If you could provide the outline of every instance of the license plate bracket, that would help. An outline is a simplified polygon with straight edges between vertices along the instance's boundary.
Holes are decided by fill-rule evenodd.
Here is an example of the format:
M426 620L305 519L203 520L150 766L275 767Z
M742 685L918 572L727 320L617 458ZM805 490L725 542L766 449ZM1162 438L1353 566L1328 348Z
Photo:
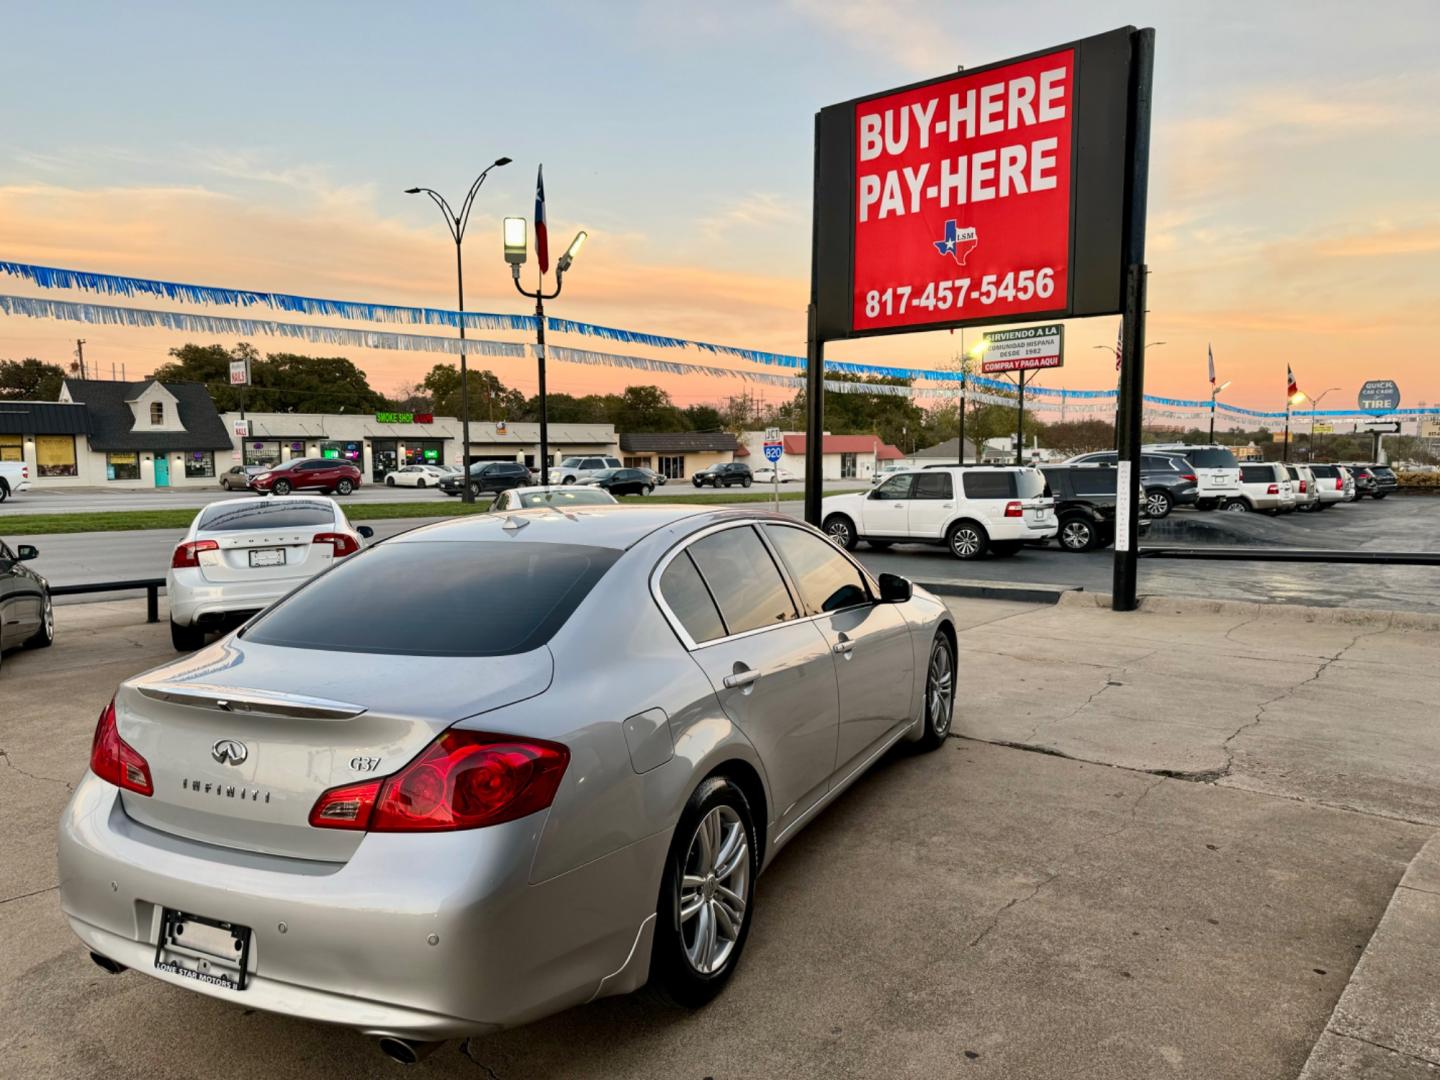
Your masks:
M215 986L241 991L246 988L252 935L250 928L168 908L163 910L155 958L156 969Z
M282 566L286 564L286 553L284 547L251 549L249 553L249 566L254 567L263 567Z

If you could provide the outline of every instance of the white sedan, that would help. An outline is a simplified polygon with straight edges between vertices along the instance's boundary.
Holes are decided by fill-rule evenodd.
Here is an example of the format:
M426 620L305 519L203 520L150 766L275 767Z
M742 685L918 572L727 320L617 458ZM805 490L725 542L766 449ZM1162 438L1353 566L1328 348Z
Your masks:
M614 505L619 501L599 487L587 485L575 485L555 486L546 487L542 486L521 487L507 490L498 494L491 506L491 512L502 512L549 507L563 509L585 505Z
M780 465L773 466L765 465L755 469L753 475L754 482L758 484L774 484L776 480L776 474L778 471L778 480L781 484L801 481L801 477Z
M424 464L414 464L405 466L385 474L384 483L388 486L408 486L422 488L435 486L451 471L439 466Z
M364 540L374 534L368 526L353 527L333 498L317 496L264 496L213 502L198 513L182 541L175 547L166 579L172 643L179 652L200 648L208 631L236 625L342 559L361 550Z

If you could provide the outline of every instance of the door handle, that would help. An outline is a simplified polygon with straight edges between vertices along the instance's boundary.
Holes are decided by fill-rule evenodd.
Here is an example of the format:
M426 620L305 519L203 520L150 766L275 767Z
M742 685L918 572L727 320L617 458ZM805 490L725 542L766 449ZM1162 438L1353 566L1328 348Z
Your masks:
M747 669L724 677L723 684L726 688L736 688L747 687L754 683L762 674L758 669Z
M843 638L832 645L832 652L838 655L845 655L847 656L853 652L855 646L855 642L847 638Z

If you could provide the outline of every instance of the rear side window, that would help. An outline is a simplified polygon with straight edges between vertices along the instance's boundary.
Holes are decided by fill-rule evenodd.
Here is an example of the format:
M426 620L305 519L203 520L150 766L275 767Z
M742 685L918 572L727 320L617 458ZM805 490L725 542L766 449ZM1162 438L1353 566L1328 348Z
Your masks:
M527 652L546 644L620 555L621 550L589 546L497 541L416 541L376 546L331 569L271 608L244 632L245 640L268 645L347 652L440 656L499 656Z
M1086 496L1097 495L1105 495L1112 496L1116 495L1117 475L1116 471L1107 469L1080 469L1073 472L1072 481L1076 495Z
M197 529L206 532L229 532L253 530L328 527L335 525L335 510L328 502L317 500L292 500L274 501L268 499L242 502L238 504L216 503L203 510Z
M687 549L715 599L729 633L733 635L778 624L796 618L798 614L775 563L753 528L747 526L725 530L698 540Z
M1241 467L1241 478L1243 483L1270 483L1276 479L1272 465L1246 465Z
M1016 497L1015 484L1015 474L1010 472L976 471L963 473L963 481L965 496L970 499L1007 499ZM1042 477L1039 486L1042 491L1044 486ZM1035 494L1042 493L1038 489Z
M660 590L666 604L693 640L698 643L725 637L725 627L712 596L687 552L682 552L669 563L660 580Z
M1317 477L1324 477L1333 478L1338 475L1336 467L1332 465L1311 465L1312 474Z
M1185 451L1185 455L1195 466L1205 468L1236 468L1240 465L1232 452L1224 448L1198 448Z
M809 610L819 612L830 612L867 603L870 597L861 574L829 541L796 528L784 526L765 526L766 533L787 565Z
M1152 455L1144 455L1142 459L1142 468L1146 470L1155 471L1173 471L1172 459L1164 457Z
M953 497L953 487L951 474L944 472L934 471L919 474L916 478L913 497L919 499L949 499Z

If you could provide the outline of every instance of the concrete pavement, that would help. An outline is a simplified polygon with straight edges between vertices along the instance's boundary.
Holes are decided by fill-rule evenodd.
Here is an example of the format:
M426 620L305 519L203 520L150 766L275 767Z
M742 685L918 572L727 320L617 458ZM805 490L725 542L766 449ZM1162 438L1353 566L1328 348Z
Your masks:
M1440 764L1430 731L1440 630L1425 619L1153 602L1141 613L1117 616L1082 596L1054 605L954 600L963 660L957 738L935 755L893 755L795 840L759 885L757 919L743 965L725 995L699 1014L674 1013L641 996L606 1000L494 1038L447 1046L416 1069L418 1075L469 1077L745 1077L1256 1078L1296 1077L1319 1040L1334 1038L1336 1006L1411 860L1435 831ZM53 650L7 655L0 699L0 808L9 826L0 873L0 1058L15 1075L83 1078L374 1076L390 1067L358 1036L201 997L130 973L111 978L91 964L58 915L55 891L53 824L87 757L93 721L119 679L172 656L163 627L144 626L139 604L105 603L62 609ZM1382 1064L1376 1077L1419 1075Z

